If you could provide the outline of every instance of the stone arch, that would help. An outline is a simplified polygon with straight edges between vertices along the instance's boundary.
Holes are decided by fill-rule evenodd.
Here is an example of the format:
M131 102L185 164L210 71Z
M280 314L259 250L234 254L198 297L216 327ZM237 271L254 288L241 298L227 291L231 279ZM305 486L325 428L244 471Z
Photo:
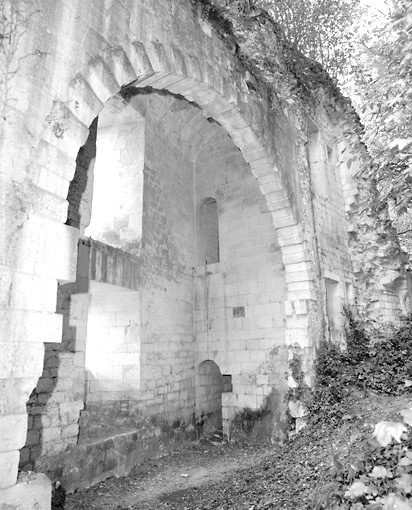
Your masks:
M196 377L196 422L199 433L206 434L222 430L222 404L223 380L221 372L218 365L213 360L206 360L201 362L198 366Z
M150 87L179 95L199 106L207 118L211 118L222 126L242 153L257 180L270 212L277 235L287 276L287 299L285 303L286 321L286 344L291 347L297 343L304 348L312 348L309 314L315 300L312 276L313 271L309 246L305 238L291 199L293 192L289 189L275 163L267 142L269 133L259 130L255 120L259 115L255 104L246 105L244 97L247 87L244 79L230 81L220 76L210 67L203 68L197 59L174 47L166 49L160 42L143 43L135 40L128 48L114 47L105 53L105 58L99 56L90 60L84 72L77 74L71 81L67 100L54 102L49 118L53 119L45 130L39 149L54 161L63 159L68 177L72 178L75 156L87 137L90 124L108 100L120 91L126 98L128 87Z

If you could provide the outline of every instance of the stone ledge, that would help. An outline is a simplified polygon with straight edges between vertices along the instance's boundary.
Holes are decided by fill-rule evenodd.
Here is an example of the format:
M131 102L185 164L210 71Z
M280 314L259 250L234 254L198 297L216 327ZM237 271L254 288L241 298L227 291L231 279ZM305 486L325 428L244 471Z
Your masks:
M89 238L84 238L79 240L78 274L81 276L97 282L110 284L133 290L138 290L139 286L140 268L140 261L137 257L121 250Z

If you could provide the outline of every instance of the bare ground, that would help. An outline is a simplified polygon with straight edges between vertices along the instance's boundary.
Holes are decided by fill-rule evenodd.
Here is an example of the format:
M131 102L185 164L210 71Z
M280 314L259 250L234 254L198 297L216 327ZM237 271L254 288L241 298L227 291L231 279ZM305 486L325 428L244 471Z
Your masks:
M234 473L245 470L251 470L264 460L271 457L273 446L254 444L227 443L222 441L216 436L191 443L159 459L148 461L142 466L135 469L129 477L112 478L100 483L92 488L80 491L67 497L65 510L100 509L98 510L136 509L175 508L166 502L184 500L185 493L194 495L198 492L203 492L202 496L207 495L207 487L223 481L230 483Z
M284 445L266 445L241 442L225 443L213 438L194 442L160 459L149 461L135 470L129 477L108 479L91 488L67 496L64 510L232 510L264 510L268 509L285 510L314 510L323 488L331 478L333 470L333 448L345 443L347 433L355 427L369 435L374 423L383 419L394 418L399 410L412 405L411 397L361 397L357 396L347 408L349 419L335 428L328 425L318 423L316 427L309 427L302 433L294 437Z

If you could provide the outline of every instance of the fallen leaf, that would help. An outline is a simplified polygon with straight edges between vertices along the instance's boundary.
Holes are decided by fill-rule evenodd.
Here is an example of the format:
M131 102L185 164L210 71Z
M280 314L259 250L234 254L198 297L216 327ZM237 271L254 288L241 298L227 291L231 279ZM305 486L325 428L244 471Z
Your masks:
M401 497L394 493L389 493L384 499L384 504L383 509L386 510L412 510L412 507L405 498Z
M389 477L393 474L392 473L382 466L375 466L369 476L373 478L384 478Z
M401 441L401 437L402 433L407 431L406 427L402 423L398 422L392 422L382 421L375 425L374 435L381 446L387 446L394 438L399 444Z
M359 481L355 481L349 488L345 493L345 497L349 498L354 499L363 495L368 491L368 488L363 482Z
M408 474L404 473L401 476L395 479L396 484L398 488L402 490L407 494L412 492L412 476Z

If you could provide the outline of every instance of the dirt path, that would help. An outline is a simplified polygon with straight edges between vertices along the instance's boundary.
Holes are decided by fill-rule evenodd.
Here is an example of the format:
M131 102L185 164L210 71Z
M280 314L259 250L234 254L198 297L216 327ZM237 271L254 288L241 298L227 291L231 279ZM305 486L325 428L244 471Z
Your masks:
M89 489L80 491L66 497L65 510L119 510L130 509L137 510L163 508L169 508L168 501L172 503L176 498L183 500L186 492L193 497L193 491L205 492L209 486L231 478L238 470L250 469L260 464L272 454L274 448L267 445L252 445L226 444L219 441L202 440L191 444L160 459L149 461L134 471L129 477L108 479Z
M234 442L229 444L209 440L193 443L160 459L147 462L128 477L107 480L90 489L68 496L65 505L61 505L54 510L274 510L307 510L336 508L346 484L341 485L336 476L336 452L340 452L338 459L339 463L348 463L345 453L349 436L355 435L359 444L369 444L374 425L381 420L397 421L400 410L412 408L412 396L408 395L398 397L371 395L366 397L357 394L339 407L346 418L329 423L317 421L281 446L260 445Z

